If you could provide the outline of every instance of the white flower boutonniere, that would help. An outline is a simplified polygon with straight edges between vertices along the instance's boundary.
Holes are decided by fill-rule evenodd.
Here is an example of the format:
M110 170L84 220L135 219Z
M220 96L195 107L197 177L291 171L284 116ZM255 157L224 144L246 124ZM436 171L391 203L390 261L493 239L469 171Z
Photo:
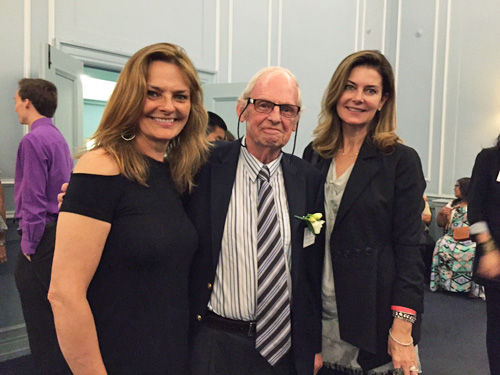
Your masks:
M321 213L315 213L313 214L308 214L305 216L299 216L295 215L295 217L306 222L307 225L311 232L315 235L319 234L325 221L323 220L319 220L323 217Z

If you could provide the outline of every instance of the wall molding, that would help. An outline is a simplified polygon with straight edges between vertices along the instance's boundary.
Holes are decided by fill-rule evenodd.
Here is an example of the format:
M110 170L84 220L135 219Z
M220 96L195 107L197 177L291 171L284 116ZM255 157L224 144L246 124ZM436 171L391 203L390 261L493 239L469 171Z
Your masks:
M435 6L434 32L433 47L432 72L431 75L431 85L429 117L429 126L428 149L427 171L427 175L426 180L430 182L432 177L432 166L433 144L434 125L435 111L436 89L437 63L438 46L439 24L439 0L437 0Z
M268 0L268 12L267 33L267 66L271 66L271 61L272 41L272 28L273 22L272 18L273 12L272 10L273 6L273 0Z
M449 61L451 18L451 0L447 0L447 5L446 26L445 45L445 49L444 64L443 68L444 72L443 77L443 82L442 95L443 101L442 105L441 126L441 132L439 172L438 189L438 194L442 194L443 190L444 167L445 145L445 126L447 119L447 94Z
M278 0L278 35L277 44L278 42L277 49L277 61L276 66L281 66L282 49L282 45L283 23L283 0Z
M55 0L48 0L48 31L47 29L48 35L48 39L49 43L55 40Z
M228 39L227 44L228 42L227 61L227 82L230 83L232 82L232 70L233 38L233 0L229 0L228 9Z
M360 4L360 0L357 0L356 5L355 27L354 47L354 51L358 51L358 49L360 34L359 30L360 28L360 9L361 5Z
M8 360L22 356L30 354L28 339L25 324L21 324L17 325L4 328L0 328L0 362Z
M56 48L60 49L63 52L83 62L85 66L93 67L103 69L121 71L123 67L131 56L131 54L115 51L102 49L97 47L81 43L77 43L60 39L55 39L54 43Z

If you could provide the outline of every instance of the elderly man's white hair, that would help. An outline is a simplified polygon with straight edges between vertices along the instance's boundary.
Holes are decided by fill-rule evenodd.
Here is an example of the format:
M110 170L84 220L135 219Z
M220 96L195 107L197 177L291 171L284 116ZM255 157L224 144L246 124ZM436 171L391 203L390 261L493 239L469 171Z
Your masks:
M297 80L295 76L287 69L281 67L275 66L266 67L257 72L250 80L244 91L240 94L239 101L246 102L250 97L250 95L258 80L265 75L273 72L278 71L282 72L290 76L296 84L298 92L297 104L300 108L302 106L302 102L301 91ZM292 104L291 102L286 104Z

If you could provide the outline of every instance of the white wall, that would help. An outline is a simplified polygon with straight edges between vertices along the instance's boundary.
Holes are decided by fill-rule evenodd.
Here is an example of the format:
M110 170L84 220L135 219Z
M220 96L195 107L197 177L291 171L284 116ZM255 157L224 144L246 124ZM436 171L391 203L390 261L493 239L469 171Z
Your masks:
M39 71L40 43L47 42L63 48L71 45L115 52L126 58L145 45L160 41L169 41L183 46L199 69L215 73L215 83L245 82L259 69L268 65L281 65L295 72L303 89L304 106L297 146L298 154L308 144L317 121L322 94L335 68L342 58L355 50L373 48L383 51L393 65L397 76L399 133L406 143L416 148L422 159L429 195L451 194L455 179L470 174L475 154L484 146L488 146L499 132L500 113L497 105L500 91L497 87L500 71L496 67L500 52L495 40L500 31L495 15L500 11L500 3L494 0L482 0L480 6L465 0L309 0L255 0L250 3L236 0L137 1L127 4L117 0L33 0L15 1L1 0L0 29L2 37L0 107L4 115L1 121L4 136L0 141L0 169L8 185L13 177L16 148L24 129L17 122L11 99L16 89L16 81L24 75L36 77Z

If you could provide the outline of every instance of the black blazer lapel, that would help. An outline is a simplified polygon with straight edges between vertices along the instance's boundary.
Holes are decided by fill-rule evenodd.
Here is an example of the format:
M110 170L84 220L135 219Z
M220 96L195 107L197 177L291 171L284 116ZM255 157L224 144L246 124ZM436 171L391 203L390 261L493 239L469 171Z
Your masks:
M296 283L298 279L298 271L299 267L301 250L303 246L303 231L300 220L294 217L295 215L299 216L303 216L307 215L306 208L306 197L304 196L306 192L306 181L302 173L298 170L296 166L290 163L290 155L284 153L281 163L287 197L290 220L292 256L292 290L296 287Z
M211 168L211 191L210 200L211 209L212 243L213 265L218 263L225 222L231 197L232 189L234 184L240 151L240 142L236 141L227 147L223 147L223 153L220 149L216 149L217 157L213 160Z
M377 171L379 166L374 161L377 154L377 149L373 145L366 142L366 139L363 144L346 186L339 208L334 227L336 227L348 211L357 198L369 183Z
M322 174L323 180L326 181L326 176L327 178L328 173L331 163L332 159L325 159L321 157L319 157L316 166L315 164L316 168L320 170Z

